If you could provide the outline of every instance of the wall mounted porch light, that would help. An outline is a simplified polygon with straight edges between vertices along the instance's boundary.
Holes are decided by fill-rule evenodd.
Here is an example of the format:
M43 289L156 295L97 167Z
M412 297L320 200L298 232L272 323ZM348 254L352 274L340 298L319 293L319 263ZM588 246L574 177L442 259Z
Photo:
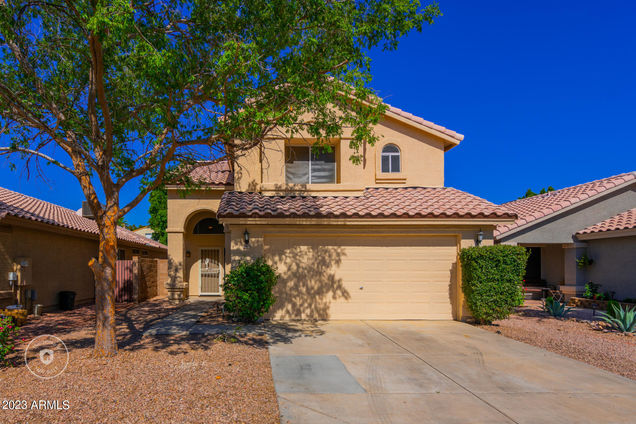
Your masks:
M483 240L483 236L484 234L482 230L480 229L476 236L476 246L480 246Z
M250 239L250 235L247 229L248 228L246 228L243 234L243 235L245 246L248 246L249 244Z

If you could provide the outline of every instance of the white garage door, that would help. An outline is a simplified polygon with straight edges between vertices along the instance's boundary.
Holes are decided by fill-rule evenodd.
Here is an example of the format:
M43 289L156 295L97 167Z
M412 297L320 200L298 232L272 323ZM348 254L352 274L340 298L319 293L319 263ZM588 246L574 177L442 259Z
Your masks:
M265 236L265 255L268 261L277 267L280 278L275 291L278 300L272 309L272 317L289 319L453 319L453 304L456 297L456 273L457 239L453 236L338 236L295 235L291 236Z

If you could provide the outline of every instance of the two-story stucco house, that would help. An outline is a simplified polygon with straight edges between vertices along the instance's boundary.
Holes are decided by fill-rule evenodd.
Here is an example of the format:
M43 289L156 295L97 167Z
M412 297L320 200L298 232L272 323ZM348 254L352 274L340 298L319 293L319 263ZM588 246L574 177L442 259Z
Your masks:
M479 243L492 244L495 226L515 221L514 213L470 194L444 186L444 154L463 140L461 135L391 106L375 130L382 138L374 145L364 145L361 165L350 163L351 152L347 137L333 141L332 153L313 154L309 142L303 138L274 141L239 158L233 166L223 161L196 169L191 176L205 184L203 188L183 194L181 186L168 186L168 242L172 279L185 283L188 296L222 296L222 278L237 261L262 257L277 268L280 278L275 291L277 299L270 316L284 319L460 319L465 313L460 285L461 273L457 258L459 249Z

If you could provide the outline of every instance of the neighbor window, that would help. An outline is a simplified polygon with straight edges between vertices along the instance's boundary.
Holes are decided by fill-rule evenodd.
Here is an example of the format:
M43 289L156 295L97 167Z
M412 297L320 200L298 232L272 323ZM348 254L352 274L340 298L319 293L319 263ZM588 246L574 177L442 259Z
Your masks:
M317 153L312 152L311 147L307 146L286 146L285 153L285 161L286 183L295 184L307 184L336 183L336 160L334 151L328 152L322 150Z
M383 147L381 155L381 171L384 173L397 173L401 172L400 155L400 151L398 147L391 144L389 144Z
M224 229L222 224L220 224L218 220L214 218L204 218L198 222L195 226L193 230L193 234L224 234Z

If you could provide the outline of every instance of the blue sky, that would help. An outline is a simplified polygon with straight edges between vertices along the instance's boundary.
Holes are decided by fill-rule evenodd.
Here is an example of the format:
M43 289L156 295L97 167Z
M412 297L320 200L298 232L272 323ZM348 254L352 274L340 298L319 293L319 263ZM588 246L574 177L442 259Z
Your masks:
M466 135L464 141L446 154L446 184L499 203L517 198L530 187L536 190L549 185L560 188L636 169L636 134L633 129L636 118L636 1L536 0L531 2L503 1L441 0L439 4L444 14L435 24L404 39L397 52L373 52L374 79L373 86L390 104ZM83 197L76 179L47 166L47 182L33 176L27 180L23 170L11 171L5 162L0 162L0 186L72 208L79 208ZM129 222L139 224L147 222L148 202L144 201L126 217ZM123 193L123 200L130 198L133 192Z

